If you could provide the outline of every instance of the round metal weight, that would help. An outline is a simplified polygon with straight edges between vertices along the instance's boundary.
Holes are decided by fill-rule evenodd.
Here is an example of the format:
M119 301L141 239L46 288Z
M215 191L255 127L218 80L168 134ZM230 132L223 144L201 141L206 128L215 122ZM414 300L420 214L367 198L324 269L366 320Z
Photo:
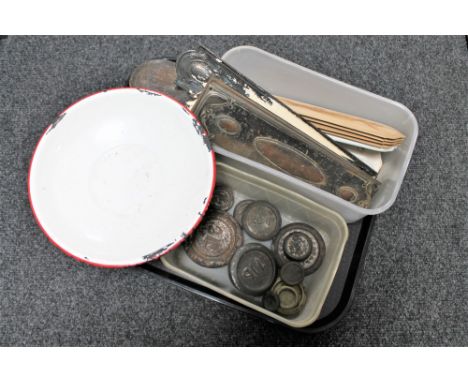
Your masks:
M242 217L245 210L247 206L251 204L253 201L254 200L247 199L242 201L237 204L234 210L233 215L237 222L242 226Z
M279 281L272 287L272 292L278 296L279 302L279 306L277 312L283 315L287 316L291 316L299 314L302 310L305 305L307 298L305 290L302 284L293 286L285 284L283 281Z
M305 275L304 273L304 269L300 263L291 261L286 263L281 267L280 272L280 277L286 284L291 285L297 285L301 283L304 279Z
M281 266L290 261L298 261L304 269L305 275L311 274L319 268L322 262L326 250L324 240L318 231L309 225L304 223L292 223L282 228L273 241L273 251L279 265Z
M230 187L223 185L217 185L214 192L210 205L214 209L222 211L227 211L233 206L234 202L234 195L233 191Z
M269 249L262 245L257 243L250 243L240 248L233 257L229 265L229 273L231 280L236 288L247 294L255 296L261 295L271 288L276 279L277 270L275 260Z
M183 103L189 99L188 93L184 90L176 86L175 82L176 78L176 63L166 59L156 59L145 62L134 69L130 77L129 82L130 87L142 88L160 92L168 95Z
M279 232L281 225L281 216L277 208L267 201L255 201L246 207L242 215L242 226L248 235L257 240L262 241L266 241L271 239Z
M279 297L275 294L271 292L267 292L263 297L262 299L262 303L265 309L270 310L268 311L276 312L280 306L280 302Z
M215 211L208 214L192 236L187 239L185 246L186 251L188 255L193 261L202 266L211 268L220 267L227 265L236 251L243 243L243 238L241 229L239 225L232 216L224 212Z

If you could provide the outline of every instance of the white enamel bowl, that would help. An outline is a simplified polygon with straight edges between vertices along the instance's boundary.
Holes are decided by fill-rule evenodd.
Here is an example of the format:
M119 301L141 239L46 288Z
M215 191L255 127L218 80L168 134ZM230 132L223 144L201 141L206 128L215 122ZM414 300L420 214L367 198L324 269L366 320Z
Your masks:
M188 109L168 97L155 92L132 88L120 88L101 92L82 99L65 110L53 124L48 127L38 144L31 160L28 185L31 207L38 223L48 238L66 254L90 264L107 267L121 267L135 265L155 259L178 246L199 223L210 202L215 182L215 160L205 132Z

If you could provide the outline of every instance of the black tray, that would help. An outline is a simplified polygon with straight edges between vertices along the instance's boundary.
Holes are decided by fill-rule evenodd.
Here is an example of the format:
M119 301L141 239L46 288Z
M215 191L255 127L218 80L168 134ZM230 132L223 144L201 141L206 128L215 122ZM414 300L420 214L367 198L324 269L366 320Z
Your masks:
M355 285L360 274L364 262L369 240L373 226L374 216L367 216L359 221L348 225L349 233L349 237L345 247L341 261L331 288L318 319L311 325L304 328L292 328L268 316L244 306L230 299L196 283L187 280L173 273L168 269L163 266L162 262L156 261L142 265L141 267L163 278L172 283L192 292L241 311L266 320L274 324L283 326L293 330L308 333L315 333L326 330L337 324L346 313L351 304ZM175 62L175 57L164 57L167 59Z
M278 325L285 326L292 330L308 333L316 333L330 328L337 324L350 307L354 292L354 288L359 276L364 263L365 257L374 220L374 216L368 216L355 223L348 224L349 231L349 235L338 270L328 295L318 319L312 325L302 328L292 328L272 318L261 313L246 307L215 292L207 288L190 281L184 279L174 274L169 270L163 266L162 262L156 261L142 265L141 267L185 289L209 299L261 318Z

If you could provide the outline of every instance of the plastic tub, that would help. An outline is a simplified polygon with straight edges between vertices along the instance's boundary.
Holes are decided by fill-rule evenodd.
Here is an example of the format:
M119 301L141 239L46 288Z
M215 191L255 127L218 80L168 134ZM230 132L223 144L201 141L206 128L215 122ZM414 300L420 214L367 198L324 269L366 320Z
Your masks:
M317 202L334 210L343 216L347 222L354 222L366 216L379 214L391 207L397 196L412 154L418 134L418 124L412 112L402 104L345 83L311 70L257 48L249 46L240 46L230 50L222 57L224 61L273 94L359 116L387 124L397 129L406 135L406 139L396 150L383 154L383 166L377 178L382 184L373 199L369 208L362 208L305 182L219 148L216 151L235 160L243 162L250 166L259 168L267 174L271 174L275 178L280 178L288 183L287 187L304 195Z
M274 204L280 212L282 217L282 226L294 222L303 222L311 225L320 232L325 242L326 250L322 263L316 271L305 278L304 285L307 295L307 301L301 313L294 317L285 317L267 310L261 306L261 297L254 297L246 295L234 287L229 278L227 266L216 268L205 268L192 261L181 247L161 257L162 264L172 272L183 278L208 288L241 304L273 318L289 326L298 328L309 326L318 318L329 292L342 257L344 247L348 238L348 228L343 218L336 213L284 187L283 182L278 179L274 182L270 182L264 179L261 172L257 169L255 175L250 173L250 169L239 162L231 162L232 166L225 164L230 160L221 158L217 163L217 181L231 187L234 192L235 201L234 206L240 201L245 199L266 200ZM256 241L243 232L244 244ZM271 241L261 243L271 248ZM234 207L229 211L232 215Z

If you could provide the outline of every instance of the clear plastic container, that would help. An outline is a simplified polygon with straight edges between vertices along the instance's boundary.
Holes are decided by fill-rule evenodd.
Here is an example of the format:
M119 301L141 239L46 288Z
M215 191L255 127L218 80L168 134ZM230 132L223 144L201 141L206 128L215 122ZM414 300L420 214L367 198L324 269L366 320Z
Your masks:
M217 268L205 268L192 261L186 253L182 246L160 258L163 265L174 273L188 280L208 288L250 308L265 314L291 327L304 327L313 323L318 317L328 294L340 263L344 248L348 238L348 228L343 218L336 213L288 189L282 180L278 179L272 182L266 180L261 170L255 168L252 174L250 168L239 162L231 161L227 158L220 158L217 162L217 181L232 188L234 192L235 203L229 212L232 216L235 205L243 199L266 200L275 205L281 213L282 221L282 226L295 222L301 222L309 224L319 231L324 240L326 249L322 263L316 271L305 278L303 283L307 296L307 300L301 312L296 317L286 317L262 308L261 297L253 297L244 294L233 286L228 274L228 266ZM243 232L244 244L256 241ZM260 243L270 248L272 240Z
M377 178L382 184L373 199L369 208L360 207L298 179L232 153L220 148L216 148L217 152L232 159L242 162L254 168L258 168L273 179L281 179L286 183L288 188L304 195L313 200L334 210L343 216L347 222L354 222L367 215L377 215L391 207L397 196L412 154L418 134L418 125L416 119L409 109L399 103L345 83L311 70L257 48L249 46L240 46L230 50L222 56L224 61L273 94L285 97L374 120L392 126L406 135L405 141L394 151L383 154L383 165Z

